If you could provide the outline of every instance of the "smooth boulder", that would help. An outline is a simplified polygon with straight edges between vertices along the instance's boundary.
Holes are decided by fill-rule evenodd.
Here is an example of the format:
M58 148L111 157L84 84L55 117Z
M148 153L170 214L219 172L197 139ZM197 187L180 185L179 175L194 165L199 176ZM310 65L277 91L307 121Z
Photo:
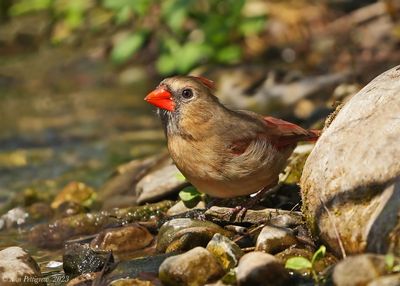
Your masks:
M400 237L396 231L400 226L399 212L400 208L400 65L377 77L350 99L346 103L320 137L306 162L301 179L301 184L303 204L303 212L307 222L314 234L319 235L325 245L329 245L337 254L353 254L365 252L385 253L389 250L399 254L400 250Z

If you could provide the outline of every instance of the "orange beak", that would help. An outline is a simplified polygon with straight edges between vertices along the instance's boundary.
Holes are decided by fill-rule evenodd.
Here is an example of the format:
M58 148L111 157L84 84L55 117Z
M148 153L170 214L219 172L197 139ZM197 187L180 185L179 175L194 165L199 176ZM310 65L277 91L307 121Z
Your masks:
M164 109L170 111L174 111L175 107L175 103L173 102L171 93L167 90L162 87L159 87L147 95L144 99L144 100L153 105L162 109Z

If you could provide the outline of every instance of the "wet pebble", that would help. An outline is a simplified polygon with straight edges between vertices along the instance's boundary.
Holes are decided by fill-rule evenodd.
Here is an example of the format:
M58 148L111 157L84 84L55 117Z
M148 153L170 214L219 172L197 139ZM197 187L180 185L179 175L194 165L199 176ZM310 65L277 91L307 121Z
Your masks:
M88 208L92 207L96 200L97 194L94 189L81 182L71 182L63 188L61 192L58 193L51 204L52 209L57 209L61 205L66 202L73 202L84 207Z
M90 244L92 248L94 248L106 251L112 251L117 253L133 251L136 250L141 249L149 245L153 240L153 236L146 228L139 225L129 225L123 227L106 229L100 232Z
M119 279L114 281L109 284L111 286L153 286L156 284L154 284L150 281L146 281L134 278L135 279L131 279L129 278L127 279Z
M238 245L226 237L218 233L216 233L213 237L208 244L206 248L210 253L212 253L217 260L223 268L226 271L234 267L238 264L239 259L245 254Z
M335 267L333 271L333 281L336 286L366 285L376 279L386 274L388 270L388 268L385 261L385 257L382 255L370 254L362 254L348 257L338 263Z
M186 218L177 218L169 221L163 224L159 231L158 237L157 250L161 252L183 251L191 249L197 246L206 246L215 233L220 233L226 236L230 237L230 233L214 223L207 221L203 221Z
M289 273L279 261L273 256L269 254L262 252L255 251L246 254L240 259L237 271L237 281L239 286L250 286L254 285L263 286L272 286L289 285Z
M6 229L14 227L21 226L25 224L29 216L28 212L23 208L19 207L17 207L10 210L5 214L0 217L0 230L2 229Z
M94 272L99 271L103 269L104 265L113 263L114 261L113 257L111 252L91 249L88 244L83 244L73 243L71 244L67 244L64 252L63 259L63 267L64 271L67 275L76 276L86 273Z
M196 209L205 209L206 207L206 206L204 201L200 201L195 205L193 207L189 208L182 202L184 201L180 201L177 203L168 210L167 213L168 216L172 216L182 214L191 210Z
M192 286L203 285L207 282L211 282L221 277L224 273L224 272L219 264L212 254L204 248L200 247L193 248L185 253L167 258L161 265L159 269L159 279L166 285L171 285L175 286L180 285L187 285Z
M292 230L285 228L277 227L268 225L263 228L258 236L256 244L256 251L263 251L269 253L276 253L296 244L297 240Z
M81 286L92 285L93 281L97 278L100 273L101 272L92 272L88 273L85 273L78 276L70 280L66 285L67 286Z
M39 266L36 262L26 251L19 247L13 246L4 249L0 251L0 284L5 286L10 285L25 285L30 286L37 285L45 285L44 281L43 281Z

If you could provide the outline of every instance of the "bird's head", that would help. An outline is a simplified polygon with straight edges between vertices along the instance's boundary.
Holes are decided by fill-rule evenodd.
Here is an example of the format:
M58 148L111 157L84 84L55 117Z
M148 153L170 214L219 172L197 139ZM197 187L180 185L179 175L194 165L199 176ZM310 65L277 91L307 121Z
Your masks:
M182 118L190 118L192 121L198 119L198 120L205 119L212 113L213 103L218 102L217 98L211 93L214 88L214 83L210 80L202 77L188 76L175 76L163 80L154 91L150 92L145 98L147 102L157 107L158 107L158 112L163 122L167 125L170 123L177 123Z

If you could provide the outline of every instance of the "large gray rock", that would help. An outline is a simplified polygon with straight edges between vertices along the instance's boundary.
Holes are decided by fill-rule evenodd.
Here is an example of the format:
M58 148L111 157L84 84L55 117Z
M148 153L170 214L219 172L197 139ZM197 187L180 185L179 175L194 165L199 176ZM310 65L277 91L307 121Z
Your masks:
M400 250L400 238L397 230L400 226L399 214L400 210L400 77L400 65L376 78L348 101L339 112L331 124L322 135L308 158L303 171L301 182L303 205L303 212L310 227L315 234L319 234L320 238L336 252L359 253L366 251L384 253L389 249L398 254Z
M45 280L42 276L38 265L35 261L26 251L19 247L9 247L0 251L0 285L6 286L9 285L45 285Z

